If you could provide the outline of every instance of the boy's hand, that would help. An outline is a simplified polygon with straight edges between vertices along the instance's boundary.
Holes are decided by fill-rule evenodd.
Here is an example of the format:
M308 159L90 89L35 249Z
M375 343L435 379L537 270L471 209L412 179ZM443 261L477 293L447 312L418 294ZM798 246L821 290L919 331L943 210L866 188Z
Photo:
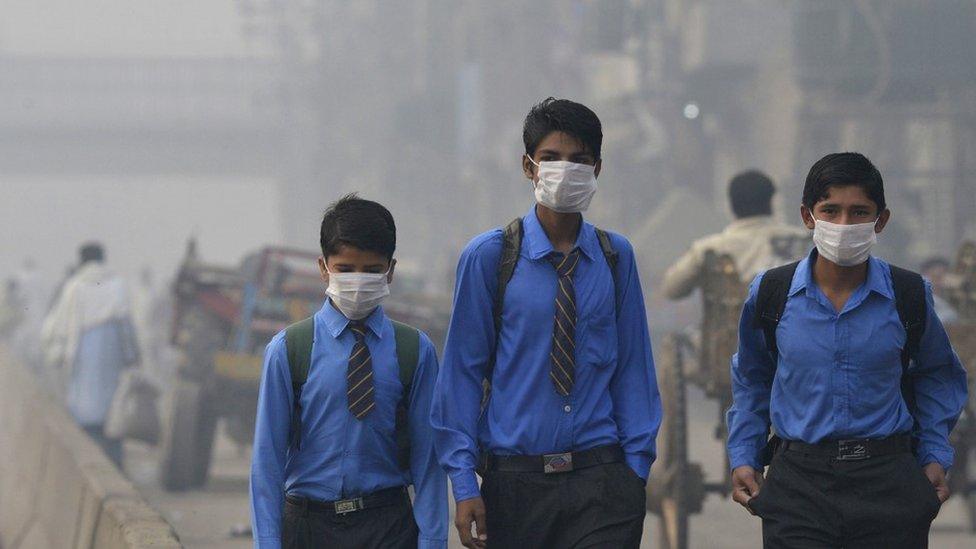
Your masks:
M950 490L946 478L946 474L944 468L938 463L933 462L924 466L923 471L926 476L934 487L942 504L950 498Z
M746 465L735 468L732 473L732 485L733 489L732 496L733 500L747 509L751 514L755 514L749 506L749 501L759 493L764 479L761 473L752 468L751 466Z
M455 525L463 546L470 549L482 549L486 547L487 538L486 517L485 505L481 497L471 498L457 503L456 510ZM475 523L477 538L472 536L472 523Z

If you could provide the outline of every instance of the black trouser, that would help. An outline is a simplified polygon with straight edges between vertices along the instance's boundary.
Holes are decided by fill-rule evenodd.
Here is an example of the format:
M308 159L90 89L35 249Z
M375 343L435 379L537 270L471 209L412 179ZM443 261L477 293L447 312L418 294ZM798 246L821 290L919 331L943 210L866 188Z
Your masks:
M750 501L750 506L762 519L764 547L771 549L835 548L856 549L866 548L909 549L926 548L930 523L938 513L941 504L933 486L922 471L913 455L908 452L877 456L858 461L842 461L829 457L789 450L777 452L759 494Z
M487 512L488 546L492 548L515 548L522 549L545 548L639 548L646 511L644 483L624 462L593 466L563 473L485 471L481 489Z
M332 509L302 505L286 500L282 528L282 548L287 549L413 549L417 548L419 531L415 521L409 497L406 490L402 490L402 497L390 504L337 515Z

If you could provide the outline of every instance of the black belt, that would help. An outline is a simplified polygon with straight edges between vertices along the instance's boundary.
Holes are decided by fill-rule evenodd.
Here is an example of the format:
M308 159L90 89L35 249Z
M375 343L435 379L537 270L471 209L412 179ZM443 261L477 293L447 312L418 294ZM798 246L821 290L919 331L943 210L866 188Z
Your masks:
M409 497L406 487L402 486L380 490L357 498L331 501L319 501L291 495L286 495L286 503L303 511L308 511L341 515L366 509L389 506L405 501L409 501Z
M586 450L533 456L519 455L507 456L486 454L482 456L479 471L522 472L562 473L604 464L616 463L624 461L624 454L622 448L618 445L608 445Z
M783 440L779 450L784 451L797 452L816 456L829 457L842 461L854 461L867 459L874 457L893 454L908 453L912 452L912 441L909 435L896 435L882 439L856 439L825 441L815 444L809 444L798 441Z

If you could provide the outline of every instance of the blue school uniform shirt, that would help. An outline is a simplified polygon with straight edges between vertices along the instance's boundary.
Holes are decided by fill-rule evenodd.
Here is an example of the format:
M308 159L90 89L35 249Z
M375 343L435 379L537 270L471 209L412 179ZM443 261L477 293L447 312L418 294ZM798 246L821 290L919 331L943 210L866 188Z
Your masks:
M913 418L901 396L902 352L907 336L897 313L889 264L871 256L865 283L854 292L839 314L813 278L816 250L797 267L789 292L789 298L776 333L779 355L776 365L768 352L763 333L754 323L757 292L762 274L753 281L742 314L739 330L739 348L731 363L734 403L726 414L729 431L728 448L731 468L746 465L760 469L760 453L765 444L770 424L781 438L814 444L825 440L879 438L912 432ZM930 284L925 284L928 315L917 355L909 371L915 380L919 444L915 451L920 465L936 462L948 469L953 463L953 449L947 440L967 398L966 374L936 313Z
M593 226L583 221L575 244L582 254L574 275L577 309L575 340L575 382L569 396L557 394L550 376L557 275L548 257L554 250L533 209L523 219L523 236L518 263L506 290L490 399L485 413L481 415L482 381L496 345L493 308L503 231L496 229L475 238L464 250L458 263L453 312L431 412L439 458L451 479L455 499L460 501L480 496L475 471L481 451L499 455L535 455L583 450L605 445L621 444L627 463L644 480L655 456L655 439L662 416L643 297L633 250L626 238L610 233L611 245L619 255L616 285Z
M421 334L419 361L414 375L407 416L411 435L411 457L409 471L399 469L395 436L395 410L403 389L399 375L393 326L380 306L364 320L367 327L366 343L370 351L374 370L375 408L362 420L358 420L347 410L346 381L348 361L355 339L347 319L328 300L314 316L314 340L308 377L301 392L301 449L289 448L290 419L295 407L284 332L277 334L267 346L259 395L250 484L252 516L255 548L278 548L281 544L281 525L285 494L324 502L357 497L387 488L413 484L415 488L414 515L420 531L419 548L446 548L448 516L446 476L437 464L429 419L431 396L438 365L434 348L426 334Z

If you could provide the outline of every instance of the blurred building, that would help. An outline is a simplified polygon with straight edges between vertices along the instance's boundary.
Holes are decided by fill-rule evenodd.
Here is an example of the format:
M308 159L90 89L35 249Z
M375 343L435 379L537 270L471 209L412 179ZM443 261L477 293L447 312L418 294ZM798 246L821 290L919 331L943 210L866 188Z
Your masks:
M842 3L823 1L797 3L794 10L795 24L796 78L804 96L798 116L800 132L796 158L799 166L808 166L826 151L855 149L863 152L875 161L885 178L889 204L896 216L892 228L900 232L898 246L888 246L891 256L910 265L929 255L951 256L962 238L976 236L972 213L976 207L976 66L976 3L964 0L939 0L924 2L895 0Z
M400 223L403 267L432 272L436 284L450 280L456 253L471 236L525 212L532 199L520 169L522 119L531 105L547 96L568 97L591 105L604 122L606 164L590 216L602 226L634 235L649 282L689 243L728 221L725 190L730 175L752 166L769 172L784 190L778 197L779 215L793 221L807 167L826 152L856 148L874 159L885 175L896 221L882 240L887 255L908 265L928 254L949 252L962 236L976 234L972 213L976 131L974 126L976 7L968 0L741 0L498 0L490 3L473 0L221 0L203 4L180 0L164 13L114 0L100 0L98 14L67 0L43 0L48 12L25 3L7 19L47 24L44 41L10 22L0 28L0 66L8 77L0 83L0 173L187 173L269 177L278 182L281 233L289 243L306 245L326 204L354 190L388 204ZM112 29L101 41L78 30L95 25Z

